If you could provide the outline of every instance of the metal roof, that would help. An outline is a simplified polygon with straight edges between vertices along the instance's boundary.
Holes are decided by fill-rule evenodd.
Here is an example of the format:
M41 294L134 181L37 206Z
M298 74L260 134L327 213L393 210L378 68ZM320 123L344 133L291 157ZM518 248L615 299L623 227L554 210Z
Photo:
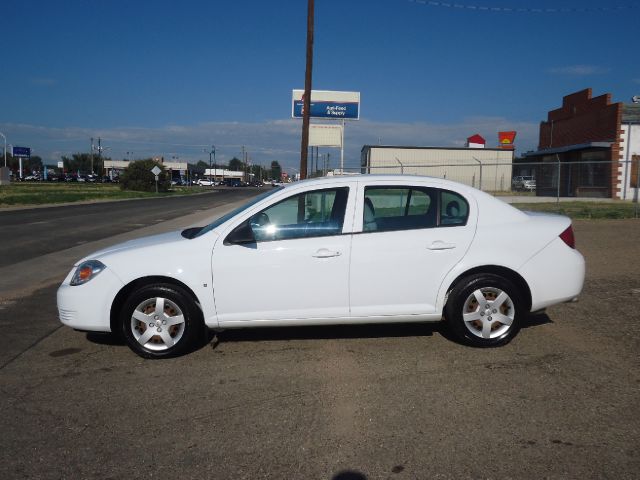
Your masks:
M579 144L560 147L546 149L540 150L533 152L528 152L523 154L523 156L528 157L533 157L560 153L564 153L569 151L582 150L594 148L610 148L613 142L588 142L590 143Z
M622 124L634 123L636 124L640 123L640 104L624 104L622 110Z
M452 147L422 146L417 146L395 145L363 145L361 152L367 149L407 149L430 150L463 150L476 151L480 150L491 151L507 151L511 152L514 150L495 147L476 148L462 147Z

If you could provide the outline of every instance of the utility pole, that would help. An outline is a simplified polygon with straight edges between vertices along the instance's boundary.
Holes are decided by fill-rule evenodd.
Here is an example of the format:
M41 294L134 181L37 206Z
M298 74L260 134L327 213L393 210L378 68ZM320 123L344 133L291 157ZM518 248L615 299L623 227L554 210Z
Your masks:
M91 171L92 175L94 173L93 162L93 154L94 148L93 137L91 137L91 142L90 155Z
M307 176L307 166L308 152L309 134L310 112L312 84L313 45L314 29L314 0L308 0L307 31L306 54L305 87L303 106L303 121L301 147L300 178L304 180Z
M101 144L101 139L99 136L98 141L98 153L99 161L98 163L102 165L101 156L102 151Z
M247 154L245 150L245 146L243 144L242 147L242 162L244 166L244 170L243 181L246 181L246 175L247 163L246 156Z
M212 174L212 154L213 156L213 161L215 164L215 156L216 150L214 145L212 145L211 149L209 152L209 160L210 158L209 164L210 168L209 169L209 176L210 186L213 187Z

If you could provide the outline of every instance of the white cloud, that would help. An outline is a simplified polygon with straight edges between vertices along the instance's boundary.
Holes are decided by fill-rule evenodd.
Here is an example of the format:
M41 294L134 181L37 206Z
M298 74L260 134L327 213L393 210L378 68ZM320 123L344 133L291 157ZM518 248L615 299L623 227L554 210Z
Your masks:
M133 158L147 158L151 156L176 157L194 163L200 160L208 161L208 154L203 151L212 145L216 145L217 161L226 162L234 156L240 158L243 145L253 163L268 165L275 159L287 168L299 165L301 129L301 120L283 119L258 123L225 122L190 125L172 125L159 128L125 127L102 129L93 129L78 127L57 128L23 124L0 124L0 130L7 135L8 143L32 147L34 155L39 155L48 163L57 162L62 155L89 151L90 139L101 137L103 146L110 147L105 154L113 158L127 158L127 152L133 152ZM360 163L360 152L363 145L370 144L459 147L464 145L466 138L478 132L485 137L488 146L497 146L497 132L501 130L517 130L516 145L520 151L535 149L538 137L538 123L515 121L499 117L468 117L457 123L441 124L418 122L411 123L377 122L366 120L347 122L345 132L345 167L357 167ZM320 148L320 153L331 153L331 165L337 168L340 155L339 149Z
M610 72L610 68L608 68L592 65L571 65L567 66L550 68L546 71L553 74L567 75L578 76L587 76L603 74Z
M33 78L29 78L29 82L33 85L40 86L52 86L56 84L57 80L53 78L43 77L31 77Z

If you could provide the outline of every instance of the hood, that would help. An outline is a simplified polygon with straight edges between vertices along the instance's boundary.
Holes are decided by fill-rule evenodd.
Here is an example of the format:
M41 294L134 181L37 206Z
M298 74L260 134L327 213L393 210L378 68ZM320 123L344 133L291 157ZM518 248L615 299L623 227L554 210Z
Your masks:
M103 260L108 257L118 254L127 253L135 253L136 250L146 249L147 250L156 250L160 251L167 250L173 250L173 247L194 241L182 236L181 231L175 231L166 233L148 236L120 243L92 253L76 263L76 265L86 260L92 259Z

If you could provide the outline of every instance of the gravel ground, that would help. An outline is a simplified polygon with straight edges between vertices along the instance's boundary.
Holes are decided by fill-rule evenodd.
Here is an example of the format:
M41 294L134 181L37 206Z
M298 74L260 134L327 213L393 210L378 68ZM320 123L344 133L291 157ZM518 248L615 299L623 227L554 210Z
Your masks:
M113 339L59 328L0 369L2 419L0 423L0 478L295 478L308 479L591 478L636 479L640 470L639 372L640 322L640 221L578 221L574 223L578 248L587 257L587 282L579 302L550 308L546 314L533 317L515 340L501 349L466 348L451 341L441 325L409 325L266 329L222 332L207 346L186 357L165 361L143 361ZM0 317L35 317L49 321L56 316L53 286L21 300L0 306Z

